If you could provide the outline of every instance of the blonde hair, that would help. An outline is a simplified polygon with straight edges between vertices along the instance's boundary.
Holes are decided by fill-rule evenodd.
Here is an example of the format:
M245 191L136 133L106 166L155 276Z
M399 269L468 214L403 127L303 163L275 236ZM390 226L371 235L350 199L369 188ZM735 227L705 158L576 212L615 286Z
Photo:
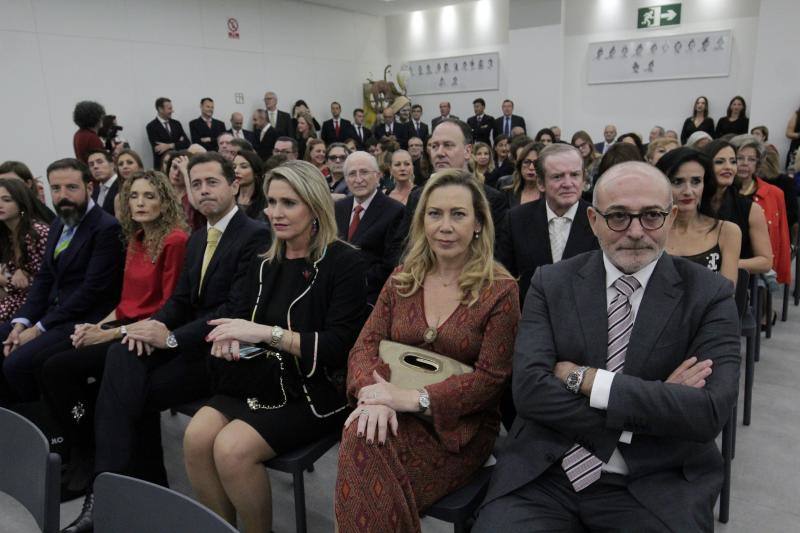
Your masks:
M308 126L308 131L306 139L317 138L314 122L314 118L310 113L306 112L301 112L297 114L296 120L303 118Z
M513 279L506 269L494 260L494 227L489 206L481 186L469 172L457 169L448 169L432 175L425 185L413 217L407 246L401 268L392 278L400 296L409 297L416 293L422 286L425 278L436 267L436 257L431 249L425 234L425 218L428 201L433 191L446 186L457 186L466 188L471 194L474 213L482 228L470 242L467 260L458 279L458 286L461 291L461 302L468 306L475 304L478 300L482 289L493 284L496 279Z
M143 172L138 171L132 175L130 179L123 181L120 193L119 212L119 219L125 241L129 246L136 242L138 233L143 229L141 224L132 219L130 207L130 196L133 183L140 179L146 180L154 188L161 203L161 215L154 223L154 230L149 234L145 234L142 244L146 253L152 258L158 257L162 250L165 237L175 229L188 230L182 206L168 178L161 172L153 170Z
M491 173L495 168L494 158L492 149L487 143L478 141L474 143L470 159L472 166L477 172L477 168L478 168L476 155L479 149L485 148L489 153L489 164L487 165L486 172Z
M311 163L299 160L287 161L270 171L265 181L264 190L265 196L268 196L269 187L272 182L278 180L285 181L307 206L315 219L316 231L312 230L311 239L309 245L309 259L314 262L322 258L328 245L338 240L333 201L327 184L321 172ZM270 248L261 256L269 261L279 261L285 257L285 241L276 236L272 229L272 242Z
M767 179L773 179L779 176L781 172L778 151L773 147L767 147L765 155L756 174Z
M680 143L676 140L668 137L659 137L650 142L648 145L645 157L646 161L652 163L652 159L658 149L664 148L670 145L675 145L675 149L676 148L680 147Z

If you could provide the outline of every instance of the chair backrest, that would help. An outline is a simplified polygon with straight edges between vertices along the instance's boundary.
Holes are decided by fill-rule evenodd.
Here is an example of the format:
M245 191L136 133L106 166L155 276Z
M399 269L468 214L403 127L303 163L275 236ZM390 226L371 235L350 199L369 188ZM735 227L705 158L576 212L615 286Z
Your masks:
M0 407L0 490L11 496L28 510L44 533L57 532L59 528L60 496L59 492L60 480L60 456L51 454L48 441L44 434L31 422L15 412Z
M741 319L744 315L747 308L749 284L750 277L748 272L743 269L738 269L738 277L736 286L735 299L740 318Z
M104 473L96 478L94 486L95 501L94 510L94 533L171 533L189 531L199 533L237 533L237 530L212 511L186 496L172 490L144 481L112 473Z

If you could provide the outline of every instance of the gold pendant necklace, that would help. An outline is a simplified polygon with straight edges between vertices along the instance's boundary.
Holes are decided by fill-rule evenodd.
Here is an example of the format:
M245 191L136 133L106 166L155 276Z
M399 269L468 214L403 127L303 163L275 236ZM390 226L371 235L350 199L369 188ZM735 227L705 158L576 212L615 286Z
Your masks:
M423 338L426 344L432 344L436 339L438 335L438 332L436 328L428 326L423 334Z

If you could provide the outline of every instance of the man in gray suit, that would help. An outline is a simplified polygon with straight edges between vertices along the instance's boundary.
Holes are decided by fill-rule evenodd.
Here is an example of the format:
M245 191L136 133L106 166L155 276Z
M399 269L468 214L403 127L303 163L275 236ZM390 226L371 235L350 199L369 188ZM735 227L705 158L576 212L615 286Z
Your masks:
M519 532L609 530L632 531L713 531L713 507L723 480L721 455L714 442L730 414L738 391L739 357L738 317L730 281L686 260L662 252L675 215L669 182L656 168L637 162L617 165L603 175L594 191L594 206L588 209L589 221L602 249L537 269L527 294L514 355L513 394L518 413L497 465L474 532Z

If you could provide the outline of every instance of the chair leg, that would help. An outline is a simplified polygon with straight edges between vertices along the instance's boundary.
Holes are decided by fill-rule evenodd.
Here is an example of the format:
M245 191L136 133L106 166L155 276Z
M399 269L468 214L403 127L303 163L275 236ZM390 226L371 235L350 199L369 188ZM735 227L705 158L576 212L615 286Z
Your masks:
M782 322L786 322L788 318L788 311L790 295L790 284L788 283L784 285L781 320Z
M772 293L769 289L769 287L765 287L765 315L766 325L765 338L770 339L772 335L773 320L773 300Z
M303 471L293 473L294 483L295 514L296 518L296 529L297 533L306 533L307 529L306 518L305 495L304 484L304 475Z
M736 423L736 418L730 418L724 427L722 433L722 453L724 461L724 481L720 495L719 514L718 519L720 523L727 523L729 519L730 503L731 468L732 452L732 435L733 427Z
M743 425L750 425L751 417L752 392L754 377L755 355L755 345L760 335L756 331L753 336L748 336L746 340L745 384L744 412L743 419Z
M731 428L731 460L735 459L736 449L736 438L738 429L738 399L733 408L733 418L734 422Z

